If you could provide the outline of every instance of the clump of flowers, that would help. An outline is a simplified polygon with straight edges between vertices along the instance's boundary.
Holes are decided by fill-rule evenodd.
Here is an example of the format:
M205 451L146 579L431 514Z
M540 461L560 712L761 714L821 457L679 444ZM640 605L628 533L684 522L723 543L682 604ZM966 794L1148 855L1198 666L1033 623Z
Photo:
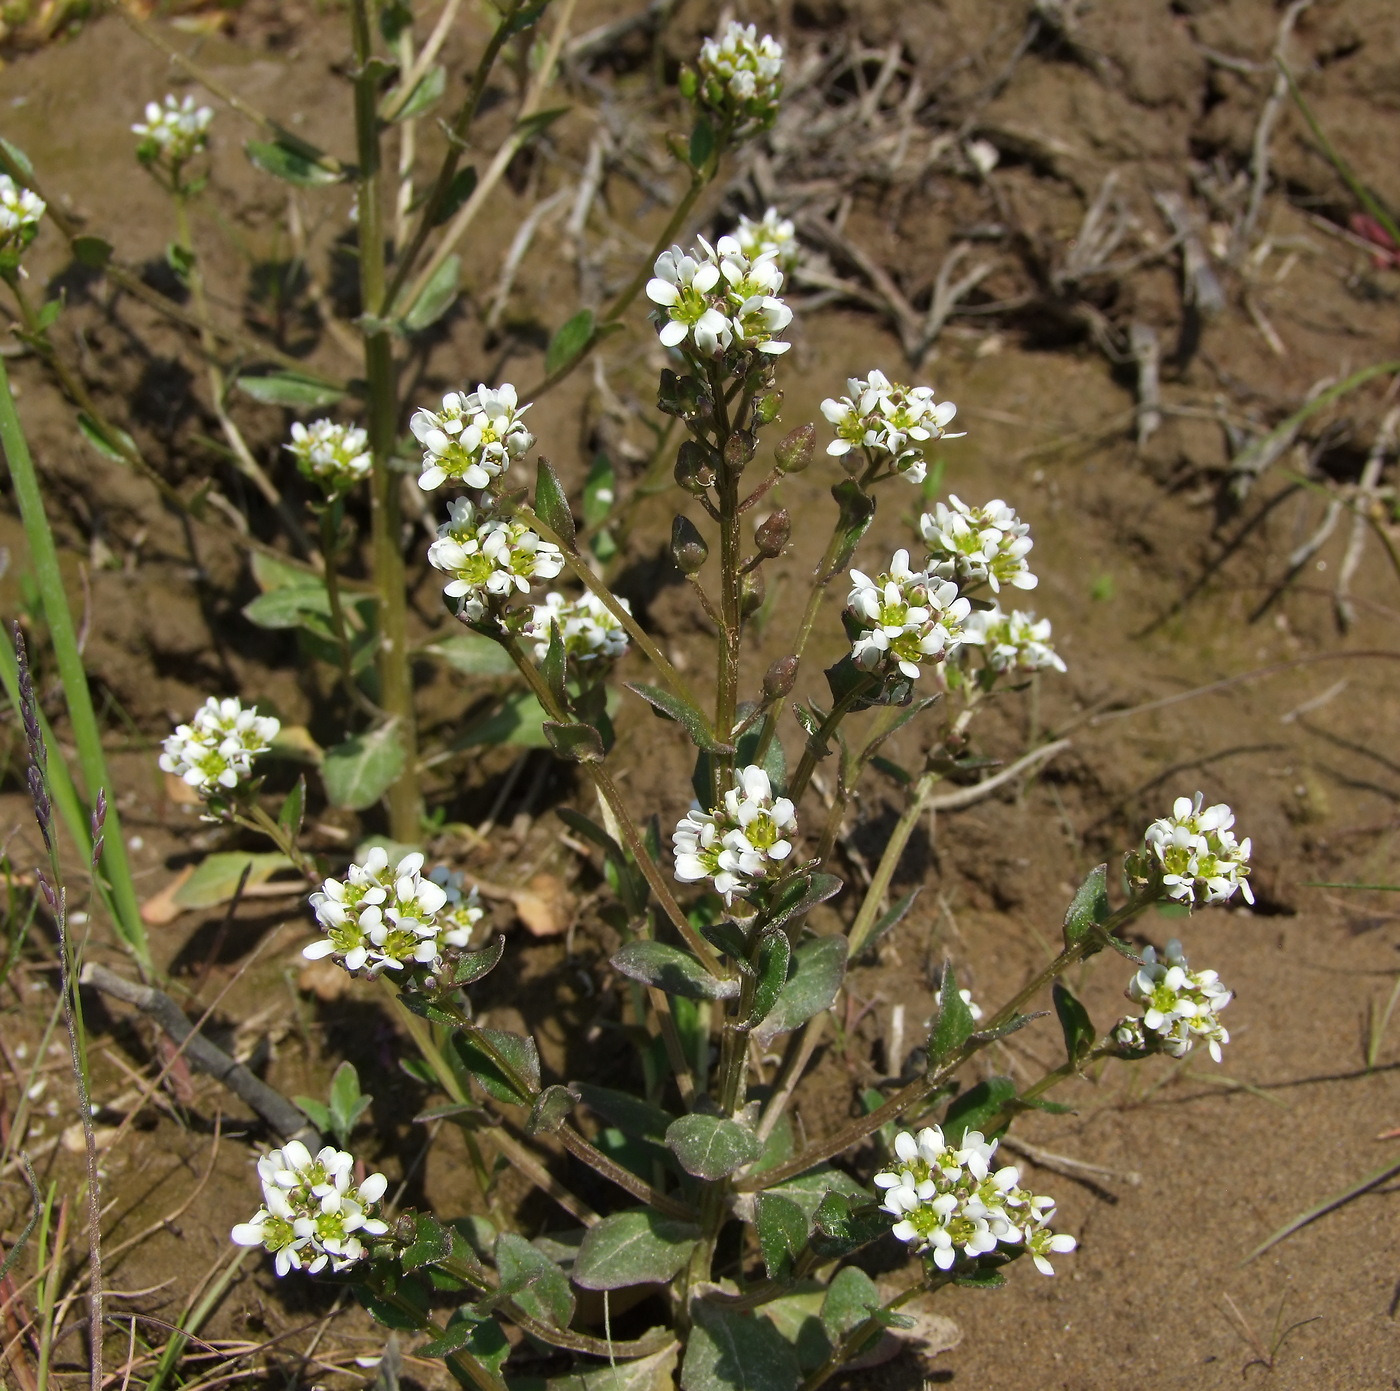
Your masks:
M795 269L800 259L801 249L796 238L794 223L791 219L781 217L776 208L769 206L761 219L755 220L743 215L733 235L745 255L754 260L770 254L780 268L788 275Z
M232 790L250 775L253 759L267 750L281 729L278 718L258 714L256 706L244 708L237 697L209 698L188 724L181 724L165 741L158 765L207 797L222 795Z
M1191 971L1179 941L1173 939L1167 944L1162 961L1151 946L1143 950L1141 967L1134 975L1125 994L1145 1008L1141 1016L1124 1018L1115 1028L1114 1037L1120 1046L1130 1052L1164 1052L1177 1059L1185 1056L1198 1041L1205 1042L1214 1061L1221 1061L1221 1047L1230 1040L1217 1015L1234 997L1220 982L1214 970Z
M481 384L470 395L452 391L444 396L440 410L418 409L410 420L410 430L423 447L423 470L418 481L423 491L432 491L450 480L471 488L485 488L533 445L535 439L520 420L529 405L519 406L515 387L508 383L494 389Z
M731 21L720 36L706 39L701 48L696 72L683 75L681 90L730 135L743 137L771 127L776 116L782 87L783 48L771 35L759 36L755 25Z
M46 210L46 203L32 191L19 185L7 174L0 173L0 269L8 269L18 265L19 256L33 240L37 232L39 222Z
M732 909L736 900L747 900L780 875L793 847L797 826L794 804L785 797L774 797L768 775L761 767L751 765L736 771L734 786L725 792L719 806L707 812L695 807L677 824L673 838L676 878L687 883L712 879L714 888Z
M467 889L463 874L440 864L430 872L429 877L446 894L446 901L436 917L440 928L439 939L443 945L461 949L469 948L474 929L484 916L478 889L474 885Z
M291 428L291 442L284 446L294 457L303 476L320 485L329 497L341 496L371 473L372 462L366 429L320 419L308 425L296 421Z
M589 590L571 600L558 592L549 592L543 604L535 605L530 618L522 630L523 635L533 640L536 659L542 662L547 655L552 629L558 626L567 658L581 666L595 668L606 667L623 655L628 648L628 636L625 628L603 602ZM630 605L626 599L618 599L619 604L630 613Z
M931 387L912 387L892 382L880 371L872 370L868 379L849 378L847 398L823 400L821 408L826 420L835 427L837 437L828 447L828 454L840 457L857 448L865 450L873 466L888 456L891 468L914 484L922 483L928 470L923 446L941 437L957 438L946 430L957 411L952 401L936 402Z
M148 165L163 164L174 172L207 146L209 130L214 114L209 106L196 106L193 96L188 94L180 100L168 93L163 104L155 101L148 102L144 110L145 121L134 124L131 129L139 138L137 153L139 160Z
M1007 615L997 606L989 610L975 611L967 619L966 628L981 643L987 664L994 671L1004 674L1029 674L1044 670L1067 671L1066 665L1051 643L1051 624L1049 619L1036 619L1034 614L1016 610Z
M308 900L326 937L307 946L302 954L310 960L333 957L349 971L366 970L372 977L387 969L399 971L415 962L435 971L442 945L466 945L465 941L447 942L444 932L461 933L462 923L441 917L450 900L445 886L422 872L424 857L418 851L405 856L391 868L386 850L377 846L369 851L363 863L350 865L343 880L328 878ZM465 925L468 941L473 920Z
M941 1128L933 1125L917 1133L900 1132L894 1141L898 1167L874 1176L874 1184L886 1193L880 1208L897 1219L891 1231L917 1252L927 1253L938 1270L949 1270L959 1261L974 1261L1003 1247L1020 1247L1031 1255L1038 1270L1047 1275L1055 1274L1049 1256L1074 1251L1076 1238L1050 1229L1055 1210L1055 1200L1021 1187L1018 1167L990 1168L998 1142L988 1142L980 1132L969 1131L957 1142L949 1142Z
M734 236L724 236L714 245L699 237L698 247L688 254L676 245L656 258L653 278L647 282L646 296L659 307L654 317L664 347L686 346L700 358L714 359L732 352L754 351L772 356L784 354L790 345L775 338L792 322L792 311L778 296L785 280L773 250L752 257Z
M1251 839L1238 840L1233 832L1234 814L1225 803L1203 807L1203 794L1197 792L1193 798L1182 796L1175 800L1172 816L1154 821L1147 829L1138 868L1144 877L1158 880L1167 897L1194 907L1226 902L1238 890L1248 904L1255 902L1248 883Z
M561 550L518 521L502 519L460 497L449 505L449 520L439 527L438 538L428 548L429 563L451 577L444 587L445 595L458 600L457 613L469 623L484 619L490 600L502 601L515 592L527 593L535 579L553 579L564 569Z
M908 551L901 549L894 554L889 571L874 579L852 568L852 584L846 611L854 632L852 658L857 666L868 672L897 670L912 681L921 676L921 664L942 661L949 649L961 643L978 641L977 631L965 625L971 611L970 601L959 596L956 584L910 568Z
M951 493L947 504L938 502L933 512L922 515L919 528L928 547L930 572L956 581L964 587L985 581L996 594L1004 584L1021 589L1034 589L1039 580L1030 572L1025 557L1033 546L1028 527L1006 503L996 498L979 508L971 507Z
M306 1146L295 1140L261 1157L257 1164L263 1192L263 1205L250 1221L233 1226L231 1240L244 1247L262 1246L275 1256L275 1271L280 1277L297 1268L316 1274L327 1266L338 1273L366 1257L365 1238L386 1235L388 1226L378 1215L378 1205L388 1185L384 1174L374 1173L357 1186L352 1181L355 1162L352 1154L326 1146L313 1158Z

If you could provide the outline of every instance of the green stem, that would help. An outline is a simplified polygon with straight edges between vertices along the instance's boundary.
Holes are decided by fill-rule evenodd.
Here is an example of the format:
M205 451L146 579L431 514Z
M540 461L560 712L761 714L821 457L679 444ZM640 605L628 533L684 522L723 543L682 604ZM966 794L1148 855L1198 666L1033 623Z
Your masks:
M148 975L152 964L144 923L141 919L113 784L109 776L99 728L63 582L56 548L43 503L42 493L15 405L4 363L0 359L0 443L9 469L54 650L89 802L94 801L99 789L109 789L102 861L115 910L114 925L134 955L143 975Z
M855 685L842 696L814 734L809 736L797 768L789 784L787 795L794 804L798 803L817 764L828 752L828 742L854 704L870 691L873 684L871 678Z
M269 837L277 847L310 882L315 883L320 879L321 871L312 858L306 855L296 844L294 839L259 805L252 803L245 810L241 819L243 824Z
M350 643L341 590L338 563L343 505L339 498L322 507L320 514L320 537L325 583L333 635L336 644L341 682L347 697L364 713L377 720L381 713L366 696L360 687L354 673L353 651Z
M850 959L858 955L879 916L883 902L913 830L921 817L936 785L941 779L941 774L929 770L919 779L914 796L890 835L864 900L848 935Z
M405 754L404 771L388 791L390 834L396 841L415 842L421 831L422 813L411 667L408 646L407 586L401 543L400 475L392 467L398 416L397 380L390 336L382 317L386 301L385 251L381 199L381 141L368 0L353 0L350 13L356 68L354 105L359 169L358 202L358 241L366 375L369 390L368 423L372 460L372 567L378 610L380 704L396 725L397 735Z

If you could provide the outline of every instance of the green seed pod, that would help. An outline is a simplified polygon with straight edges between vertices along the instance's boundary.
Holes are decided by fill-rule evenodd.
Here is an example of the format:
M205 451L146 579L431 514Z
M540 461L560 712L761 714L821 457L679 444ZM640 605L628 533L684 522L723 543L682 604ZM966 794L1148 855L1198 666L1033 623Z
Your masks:
M761 570L748 571L742 578L740 597L740 614L746 618L761 607L766 595L766 582Z
M793 429L776 446L775 455L778 466L785 473L800 472L809 466L814 456L816 436L815 426L809 423Z
M671 553L676 566L686 575L693 575L703 567L708 555L708 547L698 530L689 519L678 514L673 520L671 540Z
M756 528L755 541L758 551L767 558L774 558L780 555L786 546L790 536L791 528L790 516L786 509L778 509Z
M775 660L770 666L763 679L763 694L766 701L775 701L787 695L794 687L800 662L796 656L789 655Z

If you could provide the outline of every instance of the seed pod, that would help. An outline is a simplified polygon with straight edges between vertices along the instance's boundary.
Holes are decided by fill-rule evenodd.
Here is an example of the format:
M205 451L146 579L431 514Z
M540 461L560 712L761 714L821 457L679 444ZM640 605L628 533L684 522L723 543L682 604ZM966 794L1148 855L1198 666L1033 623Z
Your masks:
M781 555L790 537L791 525L789 514L786 509L778 509L755 529L755 542L759 552L767 558L774 558Z
M794 687L800 662L796 656L790 655L775 660L770 666L764 677L762 688L765 701L775 701L787 695Z
M729 436L724 445L724 461L726 466L734 472L741 472L753 458L757 448L757 438L749 431L739 430Z
M755 428L772 423L778 416L783 400L783 392L775 391L756 398L753 408L752 419Z
M749 616L762 606L766 593L766 582L761 570L753 570L742 576L740 598L740 614L744 617Z
M715 471L707 450L696 441L686 440L679 446L675 470L675 480L680 487L697 496L704 492L714 481Z
M800 472L808 467L814 457L816 437L815 426L809 423L790 431L776 446L775 454L778 467L785 473Z
M703 567L708 555L708 547L698 530L688 518L678 515L673 520L671 540L671 553L676 566L686 575L693 575Z

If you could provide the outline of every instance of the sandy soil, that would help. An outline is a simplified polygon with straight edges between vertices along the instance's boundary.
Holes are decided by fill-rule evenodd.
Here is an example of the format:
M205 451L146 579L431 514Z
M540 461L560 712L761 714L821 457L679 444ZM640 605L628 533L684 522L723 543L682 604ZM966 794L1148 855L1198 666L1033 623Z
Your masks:
M1389 895L1317 886L1397 882L1396 577L1372 537L1353 585L1354 624L1338 629L1332 587L1351 529L1350 514L1291 578L1288 557L1321 523L1326 501L1295 478L1355 482L1386 407L1384 378L1309 421L1301 442L1239 502L1225 479L1231 454L1291 411L1316 384L1394 355L1397 279L1343 231L1354 204L1294 110L1281 104L1249 254L1220 271L1226 299L1213 318L1182 302L1180 261L1151 195L1179 193L1202 221L1222 226L1249 203L1251 147L1269 96L1279 11L1263 0L1084 6L1068 26L1028 26L1025 4L820 2L750 8L802 52L859 44L906 59L896 82L920 81L911 149L950 133L992 141L1002 158L990 180L884 161L883 145L791 150L774 158L795 207L850 195L843 231L921 308L951 244L993 266L917 375L958 403L967 438L946 445L946 486L972 502L1005 496L1034 527L1037 610L1051 618L1070 674L990 712L976 737L991 756L1014 755L1036 730L1068 730L1074 746L1025 789L937 819L910 847L897 886L925 885L911 915L852 978L845 1046L825 1048L798 1106L809 1134L848 1115L858 1089L883 1077L893 1010L904 1007L911 1046L931 1009L932 972L950 956L987 1003L1005 997L1039 961L1082 874L1123 850L1183 790L1229 801L1255 848L1257 908L1145 922L1142 941L1178 935L1236 991L1226 1061L1121 1068L1063 1090L1075 1113L1017 1122L1081 1247L1052 1282L1017 1267L1006 1290L946 1295L963 1341L930 1363L911 1354L847 1380L851 1387L1208 1388L1270 1378L1280 1388L1400 1387L1395 1195L1383 1185L1247 1264L1251 1250L1286 1219L1396 1158L1398 1030L1366 1066L1366 1011L1383 1006L1400 969L1398 917ZM166 799L151 747L211 689L237 690L332 738L338 714L291 642L240 618L255 588L238 550L204 533L193 539L144 483L95 458L36 363L18 360L13 374L88 626L88 664L107 706L142 893L227 838ZM189 913L156 932L157 951L199 1013L263 947L217 1008L221 1033L259 1051L281 1091L317 1093L345 1055L376 1095L372 1163L413 1177L405 1199L459 1212L478 1200L453 1138L419 1164L426 1092L395 1072L396 1026L367 985L320 999L298 975L307 919L293 899L253 904L230 925ZM129 261L158 263L170 230L160 195L132 162L126 129L142 101L171 81L163 58L110 18L0 71L0 129ZM584 794L538 754L502 807L489 848L445 835L438 852L490 880L569 876L584 905L568 944L532 941L498 909L512 945L479 1000L493 1023L533 1029L554 1077L593 1077L624 1060L595 881L559 843L551 807ZM132 1249L110 1274L116 1288L162 1287L123 1306L171 1320L249 1205L255 1135L230 1097L195 1077L107 1156L113 1246L180 1207L196 1175L208 1179L187 1211ZM69 287L59 338L108 404L177 484L212 471L266 539L276 522L201 440L216 433L189 337L62 262L49 238L36 247L35 277ZM591 126L576 112L501 194L470 258L471 309L450 319L414 371L419 398L468 377L534 379L543 339L580 292L555 225L531 252L498 332L479 325L521 211L582 163ZM1321 0L1300 14L1288 51L1316 112L1364 181L1396 207L1400 34L1382 0ZM251 7L199 50L213 73L314 140L342 145L344 39L334 19L291 5ZM224 313L344 371L304 303L280 310L255 294L259 267L287 257L284 192L242 159L233 117L222 117L209 201L197 227ZM843 302L798 316L783 421L807 421L850 374L910 372L888 313ZM618 581L678 663L699 663L705 620L662 557L674 495L643 505ZM573 484L598 446L635 472L648 432L605 411L582 374L535 408L536 434ZM259 1340L306 1327L331 1310L334 1295L247 1262L208 1334ZM685 810L690 759L678 730L629 710L616 756L631 793L666 821ZM791 553L775 565L774 635L791 628L825 535L830 467L786 481L781 500L800 519ZM89 1000L100 1098L119 1094L155 1053L143 1028ZM482 819L516 753L495 749L450 766L430 792L449 823ZM1133 367L1113 359L1134 324L1154 329L1163 347L1163 422L1140 448L1135 440ZM607 347L608 382L623 403L647 409L658 355L644 330ZM1110 177L1125 229L1107 271L1077 264L1085 213ZM877 851L899 811L887 785L870 776L851 824L848 872ZM644 45L597 69L614 111L652 122ZM424 669L430 735L453 730L490 692ZM38 1037L44 974L25 970L5 1009L4 1052ZM1050 1023L1011 1038L992 1062L1027 1080L1056 1059L1058 1036ZM23 536L10 506L0 510L0 609L22 609ZM643 246L659 210L617 173L605 185L610 214ZM856 562L909 542L916 499L888 496ZM1076 984L1098 1021L1112 1019L1125 978L1118 961L1097 958ZM12 756L0 817L12 862L25 863L34 841ZM376 820L317 810L317 849L341 855ZM285 430L282 413L237 401L235 415L267 459ZM313 265L323 266L349 200L332 192L309 225ZM680 56L713 18L713 7L685 4L660 47ZM759 163L697 225L720 225L772 178ZM373 1327L346 1313L324 1346L373 1348ZM442 626L434 583L419 571L415 605L423 636ZM65 1185L79 1159L60 1143L42 1162ZM479 39L468 19L447 54L460 69ZM893 753L912 762L933 731L914 726ZM614 241L593 271L603 285L622 260ZM870 1270L896 1270L894 1243L870 1253ZM536 1231L555 1215L530 1199L522 1217ZM834 603L818 659L839 652ZM300 1335L269 1356L294 1370ZM858 268L832 251L832 273L859 282ZM1076 1179L1055 1155L1104 1167ZM580 32L612 10L581 5ZM33 1148L73 1120L62 1108Z

